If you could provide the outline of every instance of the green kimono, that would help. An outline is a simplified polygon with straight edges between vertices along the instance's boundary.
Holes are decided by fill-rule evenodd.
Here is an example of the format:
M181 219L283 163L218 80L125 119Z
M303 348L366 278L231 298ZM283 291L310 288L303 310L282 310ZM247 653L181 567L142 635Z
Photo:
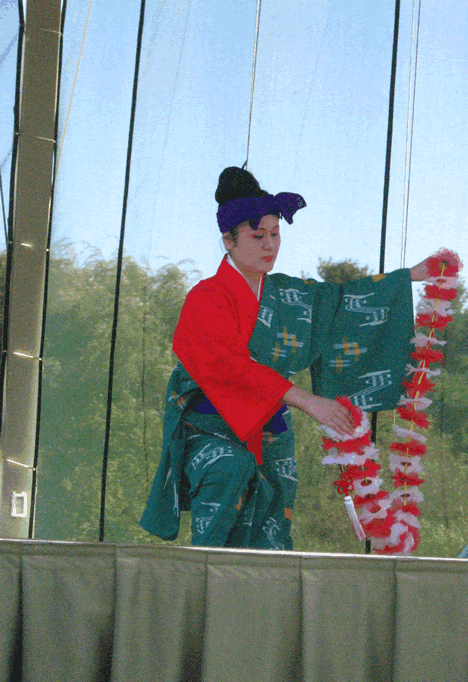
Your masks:
M263 432L263 464L258 467L252 454L219 414L202 414L195 408L204 394L179 361L173 372L168 385L161 460L141 522L143 528L165 539L174 540L179 530L180 511L192 509L193 544L281 549L292 549L290 534L292 512L297 483L297 476L291 420L288 412L283 416L287 429L280 433ZM366 410L380 411L394 408L402 393L401 383L409 357L413 323L411 283L409 270L399 270L389 274L369 277L340 286L276 274L266 275L256 323L247 347L253 360L274 370L287 380L303 368L311 367L313 393L330 398L347 394L355 404Z

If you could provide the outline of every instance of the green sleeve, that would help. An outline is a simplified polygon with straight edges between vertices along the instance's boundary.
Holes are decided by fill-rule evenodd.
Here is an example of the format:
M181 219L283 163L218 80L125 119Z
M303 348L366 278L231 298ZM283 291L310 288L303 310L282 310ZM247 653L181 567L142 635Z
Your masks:
M384 275L373 276L347 283L342 287L324 283L316 285L324 290L317 292L313 336L312 347L319 349L320 355L311 358L311 374L314 394L334 399L337 395L348 395L356 405L368 410L380 411L394 408L403 392L401 384L411 349L410 341L414 330L411 281L409 269L403 269ZM320 329L322 318L332 320L329 324ZM333 303L337 306L332 313L330 307Z

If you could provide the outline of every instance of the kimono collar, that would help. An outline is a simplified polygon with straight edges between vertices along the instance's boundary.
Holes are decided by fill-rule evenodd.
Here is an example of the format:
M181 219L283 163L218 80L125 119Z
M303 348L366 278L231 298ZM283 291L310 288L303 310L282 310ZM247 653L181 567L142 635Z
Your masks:
M238 267L237 267L229 253L227 255L226 260L244 279L247 283L248 285L248 283L245 277ZM256 296L258 302L261 298L263 279L264 279L264 275L262 275L259 280L258 288ZM249 287L250 289L250 284Z

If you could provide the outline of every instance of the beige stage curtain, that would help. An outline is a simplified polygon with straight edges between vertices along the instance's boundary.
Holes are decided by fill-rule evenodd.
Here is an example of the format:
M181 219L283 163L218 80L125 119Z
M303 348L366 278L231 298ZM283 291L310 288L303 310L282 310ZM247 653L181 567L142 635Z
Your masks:
M163 547L54 543L0 540L0 681L51 682L240 682L460 682L468 680L468 561L377 557Z

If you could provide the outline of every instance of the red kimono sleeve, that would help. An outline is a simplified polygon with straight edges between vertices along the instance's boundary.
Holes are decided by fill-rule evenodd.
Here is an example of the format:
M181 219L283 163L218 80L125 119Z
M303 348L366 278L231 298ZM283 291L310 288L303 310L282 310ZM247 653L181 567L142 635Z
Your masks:
M294 385L269 367L260 364L250 358L248 343L256 321L259 303L245 295L244 301L224 287L206 280L201 282L189 293L182 309L180 319L174 335L173 350L184 367L241 441L246 441L266 423L281 406L280 399Z

